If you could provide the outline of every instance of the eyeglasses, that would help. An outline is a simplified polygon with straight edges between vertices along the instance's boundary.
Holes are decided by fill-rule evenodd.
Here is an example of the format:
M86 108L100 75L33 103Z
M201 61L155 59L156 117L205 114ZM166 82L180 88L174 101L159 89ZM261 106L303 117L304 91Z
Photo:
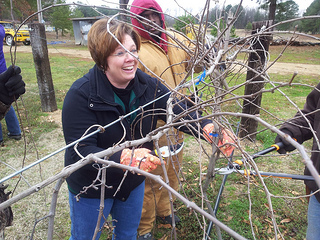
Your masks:
M131 55L126 51L122 51L118 52L114 54L111 55L114 56L121 58L126 57L128 57L128 55ZM131 50L130 53L135 56L137 57L138 55L138 50L134 49L135 50Z

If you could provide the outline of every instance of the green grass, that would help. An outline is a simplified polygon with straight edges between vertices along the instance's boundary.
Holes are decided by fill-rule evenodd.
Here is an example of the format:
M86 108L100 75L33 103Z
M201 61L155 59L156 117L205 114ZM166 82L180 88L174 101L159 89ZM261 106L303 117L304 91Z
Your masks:
M290 46L285 49L285 46L281 45L281 46L269 46L270 61L273 61L278 58L278 62L291 63L312 64L320 64L319 60L320 58L320 46L308 46L298 47ZM247 55L243 53L239 54L238 59L242 59L247 60Z
M256 179L252 179L252 183L249 185L250 191L250 197L248 194L248 189L247 180L238 174L234 173L228 176L217 212L217 219L221 221L232 229L248 239L253 239L249 223L249 211L251 203L251 217L256 239L272 239L274 235L270 214L270 209L261 183ZM306 219L307 205L305 199L271 198L273 208L276 221L285 237L285 239L303 239L306 229ZM200 226L198 220L202 221L201 215L194 212L177 203L174 208L179 209L178 213L182 221L177 230L178 235L178 239L200 239L204 231ZM187 198L198 204L198 206L202 206L201 192L197 184L192 184L198 176L197 165L189 159L185 159L183 169L190 174L185 177L191 186L184 184L184 189ZM304 188L301 182L296 187L292 180L265 179L265 183L272 194L278 196L289 194L289 196L296 196L290 192L299 191L299 194L303 194ZM208 198L211 202L213 208L222 180L223 176L217 175L208 192ZM170 232L166 227L161 227L156 229L156 236L169 236ZM275 166L281 164L279 158L276 162L266 159L260 161L268 161L268 164ZM211 229L211 239L217 239L215 228ZM223 239L233 239L224 232L222 232Z
M268 123L276 126L283 123L286 120L294 116L297 111L297 106L300 110L305 103L306 97L311 91L311 86L315 86L317 83L317 79L307 76L299 76L299 78L294 81L297 84L303 83L310 86L295 85L283 87L280 90L282 91L268 92L263 94L262 101L261 105L263 110L260 113L262 119L268 119ZM264 147L270 146L274 141L276 134L267 129L263 126L259 126L258 130L263 132L257 135L257 140L263 143ZM277 78L278 81L281 82L286 80L286 76L278 75L274 74L270 74L270 78L273 79ZM272 88L268 83L265 87L265 89ZM289 99L294 99L295 106L291 103Z
M320 64L319 60L320 58L320 46L297 47L289 46L285 51L282 55L281 53L284 48L284 46L271 46L270 49L270 61L274 61L280 54L281 56L279 62L293 63L310 64Z

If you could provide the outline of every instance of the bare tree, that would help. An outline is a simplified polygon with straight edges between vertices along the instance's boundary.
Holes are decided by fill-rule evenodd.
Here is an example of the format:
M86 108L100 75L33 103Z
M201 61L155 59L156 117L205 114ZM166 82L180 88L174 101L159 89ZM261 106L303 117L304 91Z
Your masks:
M189 54L190 58L186 63L190 67L186 77L177 88L171 90L170 96L167 104L167 121L165 125L157 129L144 138L137 140L123 142L101 152L82 157L80 161L65 168L61 167L64 150L68 147L77 147L80 139L66 146L62 142L61 131L59 137L51 133L41 140L40 145L52 153L19 169L16 158L12 152L5 155L6 161L2 159L0 163L7 167L4 172L4 178L0 179L0 183L8 181L13 184L17 182L14 177L20 176L22 181L18 181L16 192L10 199L0 204L0 211L10 206L17 212L12 228L8 228L7 236L38 238L43 239L64 238L68 237L70 225L68 219L67 188L63 181L73 172L87 164L93 164L98 170L97 181L105 177L105 169L109 167L115 167L151 178L159 183L168 191L184 204L184 208L189 209L191 214L196 215L199 232L197 238L211 238L206 230L209 221L214 224L216 233L225 233L236 239L244 239L243 233L235 231L218 219L215 215L215 210L211 207L212 201L209 196L213 190L208 188L214 183L219 174L236 172L240 174L243 187L241 193L248 197L249 205L246 210L252 238L256 238L257 230L254 217L256 213L252 211L252 203L256 196L252 195L253 186L258 186L260 194L264 194L266 201L268 220L271 232L275 239L282 238L286 233L282 230L273 205L273 198L289 199L287 188L280 194L271 193L260 171L260 166L254 160L254 156L247 150L244 139L240 137L235 141L236 152L233 154L242 160L242 169L237 168L236 162L220 153L217 143L219 139L219 129L225 128L237 134L239 119L244 118L251 119L258 123L259 129L257 133L266 132L275 133L287 138L290 143L296 147L296 153L304 160L300 164L309 168L316 182L320 187L320 179L310 159L306 149L282 132L278 130L278 126L285 121L277 116L277 111L272 112L267 105L261 104L259 115L241 112L243 99L254 98L259 95L267 95L275 92L295 111L299 110L297 104L282 91L283 87L301 85L293 82L291 78L281 82L270 77L268 73L270 66L275 65L286 50L290 42L284 46L276 59L272 63L266 50L266 64L259 65L258 71L248 63L248 54L260 55L252 47L253 42L259 42L266 34L277 34L272 30L275 25L263 26L257 32L233 41L228 39L229 31L240 13L236 11L224 28L219 28L217 38L209 38L207 34L207 28L212 27L205 17L211 7L208 0L203 9L203 14L197 19L203 27L194 27L195 38L182 42L175 38L177 32L172 28L167 33L175 42L175 47L183 49ZM193 133L188 141L192 145L197 146L188 152L190 146L186 146L185 154L192 156L192 161L199 170L199 174L188 179L188 171L182 165L176 171L181 187L181 191L177 192L171 188L167 180L143 171L137 168L126 166L107 160L109 156L127 147L137 146L149 141L154 141L156 146L160 136L168 135L168 140L171 144L179 140L177 136L168 133L171 128L183 127L191 128ZM200 129L196 129L185 116L196 110L201 111L204 117L212 119L218 130L212 145L202 140ZM256 92L252 92L249 97L243 91L251 81L244 81L246 72L250 71L259 77L259 82L269 88L261 88ZM190 106L183 114L177 115L172 114L176 99L188 102ZM107 126L92 126L95 130L88 135L84 134L83 138L99 133L102 128L112 127L111 123ZM111 231L111 221L101 215L97 222L105 221L106 229ZM47 141L60 143L59 149L51 149L46 145ZM31 221L26 220L25 211L33 212ZM184 191L184 186L189 186L193 191L191 196ZM40 171L27 171L34 168L41 163L43 167ZM195 74L195 67L204 69L200 76ZM21 221L24 225L18 233L15 229ZM127 17L131 14L125 8L121 15ZM256 173L257 177L252 180L248 171ZM28 159L38 159L37 154L28 155ZM96 181L82 191L95 187ZM300 33L287 33L294 38ZM53 167L49 168L49 159L54 162ZM23 151L16 149L15 154L21 155ZM9 174L10 167L15 170L15 174ZM49 186L56 182L53 192ZM304 194L299 193L296 198L303 198ZM165 83L161 76L157 76L159 80ZM199 199L199 204L195 203L195 198ZM195 189L199 189L200 194L196 193ZM121 117L116 121L124 121ZM220 22L221 16L215 21ZM252 146L259 146L255 142ZM319 37L313 40L320 41ZM50 204L47 197L51 198ZM315 86L309 86L310 90ZM170 157L165 161L171 161ZM173 228L173 232L178 230ZM30 202L26 203L27 198ZM217 234L219 239L221 235Z

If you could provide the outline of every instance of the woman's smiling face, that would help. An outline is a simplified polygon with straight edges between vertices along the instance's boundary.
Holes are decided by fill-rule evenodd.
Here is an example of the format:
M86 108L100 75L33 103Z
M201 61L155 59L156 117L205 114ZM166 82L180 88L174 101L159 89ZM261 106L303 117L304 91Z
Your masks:
M134 77L137 69L138 64L137 55L138 57L137 47L135 43L130 35L126 34L123 39L122 44L125 48L119 45L111 55L107 58L108 66L106 74L111 84L115 87L123 89L126 88L129 83ZM137 57L135 57L128 53L125 49L126 49Z

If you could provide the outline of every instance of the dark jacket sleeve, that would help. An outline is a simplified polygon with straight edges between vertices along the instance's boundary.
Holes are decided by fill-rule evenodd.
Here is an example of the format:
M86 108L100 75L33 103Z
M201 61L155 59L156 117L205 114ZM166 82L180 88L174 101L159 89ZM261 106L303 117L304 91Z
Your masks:
M201 113L195 110L196 111L190 111L189 115L184 113L191 107L187 105L186 101L175 98L174 100L173 98L173 123L185 120L191 120L190 124L195 128L193 129L197 129L197 121L192 121L202 117ZM161 109L167 109L167 102L170 96L170 90L159 81L152 77L148 76L149 80L147 81L154 81L154 89L156 89L152 92L157 92L158 94L157 98L158 97L162 95L166 96L162 98L157 102L157 107ZM191 128L187 127L186 125L181 122L180 126L175 127L188 134L191 134ZM213 122L209 119L203 119L203 120L199 122L202 129L206 124ZM160 113L159 118L165 122L167 121L167 115L165 114L161 114ZM195 135L196 134L198 133L196 131L192 131Z
M190 120L192 122L190 123L193 127L197 128L196 124L197 122L198 121L193 121L191 120L196 120L203 117L201 113L200 112L196 110L192 111L190 111L190 106L187 105L186 101L181 100L177 100L177 104L175 106L173 110L174 113L178 115L180 114L181 117L186 120ZM213 123L212 122L210 119L206 119L206 118L199 121L200 125L201 129L202 128L209 123ZM188 128L187 130L183 130L187 133L190 133ZM188 111L189 111L189 113L185 115L183 114Z
M299 143L302 143L307 140L312 139L313 135L309 127L316 129L320 122L319 119L315 119L317 114L315 114L320 105L320 91L319 93L320 86L320 82L315 89L308 95L304 107L301 111L304 116L298 111L294 118L291 119L280 128L280 130L285 131L289 131L292 137L296 138Z
M317 171L320 172L320 157L318 143L317 139L320 139L320 86L320 82L316 87L307 97L306 102L303 109L295 115L295 117L284 124L282 126L280 129L295 138L300 144L307 140L313 138L313 141L311 157L313 164ZM314 192L318 190L318 187L315 181L308 181L304 180L305 183L309 190ZM309 170L306 166L303 174L307 175L311 175ZM316 193L315 195L319 203L320 201L320 194ZM315 130L316 136L313 135L311 129Z

